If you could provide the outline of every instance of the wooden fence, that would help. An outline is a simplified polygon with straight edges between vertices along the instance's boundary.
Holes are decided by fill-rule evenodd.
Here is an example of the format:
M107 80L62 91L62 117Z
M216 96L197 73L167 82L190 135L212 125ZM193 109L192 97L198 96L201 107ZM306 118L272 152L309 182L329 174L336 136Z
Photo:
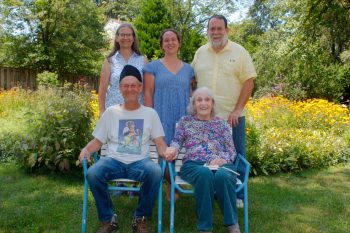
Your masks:
M37 82L36 80L38 72L33 70L27 69L16 68L4 67L0 67L0 90L8 90L14 87L21 87L26 89L37 90ZM99 81L98 77L91 77L79 75L63 74L64 75L59 75L59 79L62 84L65 80L71 83L79 83L83 85L87 85L91 89L98 90Z

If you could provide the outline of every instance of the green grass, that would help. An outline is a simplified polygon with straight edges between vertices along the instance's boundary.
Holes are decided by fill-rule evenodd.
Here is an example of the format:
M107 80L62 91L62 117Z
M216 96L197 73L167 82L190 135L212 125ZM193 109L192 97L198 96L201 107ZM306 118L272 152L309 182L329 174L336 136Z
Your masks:
M319 170L310 170L295 174L280 174L272 176L251 178L249 186L249 208L250 232L255 233L279 232L284 233L303 233L308 232L317 233L350 233L350 163ZM26 174L13 164L0 164L0 233L29 232L33 233L44 232L76 233L81 231L81 218L83 187L81 177L51 175L47 176ZM196 223L194 211L194 197L184 195L176 202L175 217L175 232L184 233L196 232ZM137 202L136 198L123 197L113 199L121 226L120 233L129 233L132 214ZM88 232L95 232L98 226L96 210L93 199L90 193L88 216ZM215 220L214 233L226 233L226 229L221 225L222 217L216 204L215 209ZM169 203L164 200L163 207L164 214L163 221L163 232L169 232ZM239 220L243 230L243 211L239 209ZM154 233L156 228L156 219L154 216L153 221ZM156 206L153 212L156 213Z

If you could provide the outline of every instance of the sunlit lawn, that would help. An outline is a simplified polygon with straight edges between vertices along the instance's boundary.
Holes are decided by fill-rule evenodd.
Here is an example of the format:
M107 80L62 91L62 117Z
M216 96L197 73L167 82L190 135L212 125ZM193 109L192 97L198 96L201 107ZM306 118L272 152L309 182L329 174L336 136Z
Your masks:
M292 232L297 233L312 232L346 233L350 232L350 163L320 170L311 170L296 174L281 174L273 176L251 178L249 186L249 208L250 232L261 233L279 232L284 233ZM62 233L70 232L75 233L81 231L81 217L83 186L82 180L71 176L59 177L54 175L46 176L41 176L28 175L15 166L2 164L0 168L0 233L21 232L58 232ZM194 201L191 196L183 196L176 202L175 225L176 232L183 233L197 232L195 226ZM120 232L131 233L130 223L137 199L124 197L114 199L121 227ZM89 199L88 226L88 232L95 232L98 226L96 211L91 194ZM221 225L222 218L219 210L216 205L214 233L223 233L227 230ZM169 203L165 200L163 204L164 220L163 232L169 232ZM239 209L240 222L243 229L243 211ZM153 217L153 227L156 233L156 217ZM156 206L153 212L156 213Z

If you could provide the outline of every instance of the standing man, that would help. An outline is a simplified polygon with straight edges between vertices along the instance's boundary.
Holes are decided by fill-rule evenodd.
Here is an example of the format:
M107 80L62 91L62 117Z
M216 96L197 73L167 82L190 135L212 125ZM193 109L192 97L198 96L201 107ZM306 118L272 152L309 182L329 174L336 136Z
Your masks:
M234 143L237 153L246 156L245 111L245 106L251 95L254 87L253 81L257 76L250 54L240 45L228 40L228 32L227 19L221 15L213 15L208 22L207 31L209 42L201 47L196 51L192 65L193 66L198 87L208 86L212 91L218 108L219 116L227 120L232 127L232 134ZM238 194L237 205L242 206L243 192ZM237 168L242 173L244 173L243 169Z
M148 222L152 214L153 204L157 196L162 176L161 168L149 158L149 145L152 139L156 145L159 155L163 156L167 146L163 138L164 132L159 118L155 110L144 106L139 103L139 97L142 91L142 78L138 69L131 65L126 65L123 69L120 75L119 87L125 103L110 107L103 113L93 133L94 139L89 142L85 148L83 148L79 156L80 161L86 158L89 162L91 153L98 151L103 144L107 144L107 155L91 166L88 170L87 175L87 179L95 201L101 226L96 233L108 233L115 232L118 227L118 223L117 219L108 190L108 181L120 178L124 178L136 180L142 183L139 194L139 199L137 208L132 221L132 233L152 233ZM139 144L136 139L135 132L139 133ZM126 133L126 127L129 131Z

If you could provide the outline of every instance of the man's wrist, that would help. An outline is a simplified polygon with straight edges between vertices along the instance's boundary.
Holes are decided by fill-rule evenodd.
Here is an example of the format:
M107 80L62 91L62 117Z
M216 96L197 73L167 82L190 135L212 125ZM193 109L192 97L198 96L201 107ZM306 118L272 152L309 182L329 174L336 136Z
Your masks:
M81 150L84 151L85 151L89 153L90 155L90 151L85 147Z

